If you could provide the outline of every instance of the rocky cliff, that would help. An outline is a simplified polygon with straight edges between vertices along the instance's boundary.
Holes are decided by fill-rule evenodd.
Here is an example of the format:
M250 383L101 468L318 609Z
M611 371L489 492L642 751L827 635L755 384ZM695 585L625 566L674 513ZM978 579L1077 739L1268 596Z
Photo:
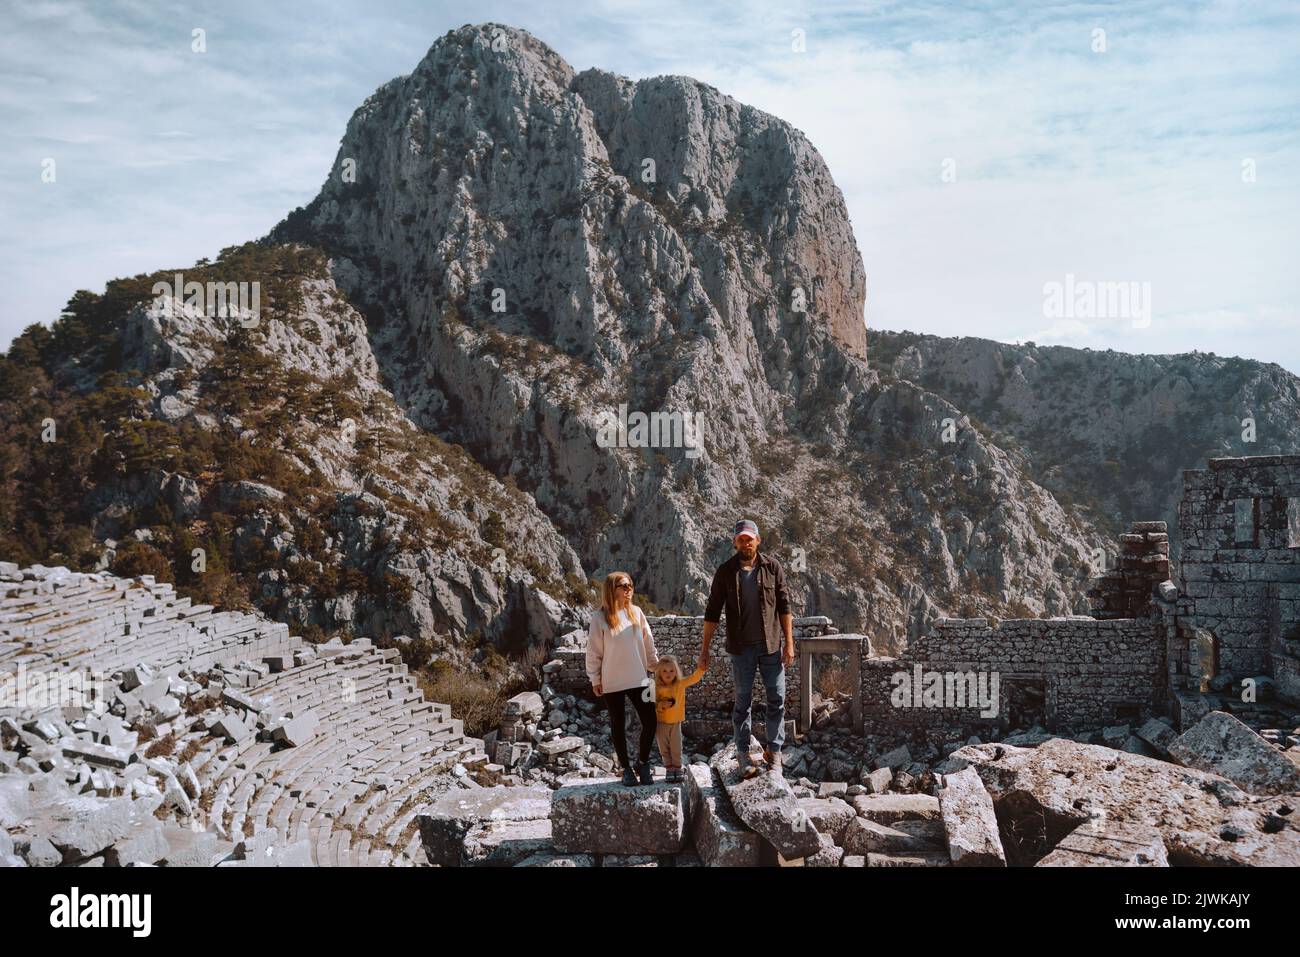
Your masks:
M334 280L366 315L382 378L406 413L531 494L593 573L626 566L656 604L699 611L714 567L729 553L728 528L742 513L758 519L768 547L786 559L802 611L827 613L894 643L935 604L975 611L1075 611L1096 538L944 399L906 382L884 381L867 365L863 322L864 272L841 195L815 148L794 128L686 77L661 77L635 82L596 70L576 74L554 52L526 33L490 24L453 31L436 43L412 74L386 84L354 114L321 193L272 232L270 241L311 243L330 254ZM698 415L703 440L608 448L599 428L625 404L629 413Z
M1215 457L1290 453L1300 446L1300 379L1277 365L1211 354L1138 355L1064 347L1007 344L971 337L952 338L871 330L869 340L875 365L940 395L971 413L1033 479L1116 534L1131 520L1166 520L1177 545L1177 504L1182 492L1182 472Z

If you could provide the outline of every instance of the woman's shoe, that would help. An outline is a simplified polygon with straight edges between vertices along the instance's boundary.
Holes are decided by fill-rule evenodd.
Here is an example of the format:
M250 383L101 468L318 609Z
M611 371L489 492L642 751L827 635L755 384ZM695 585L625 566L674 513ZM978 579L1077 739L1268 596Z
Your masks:
M652 768L649 761L645 761L638 764L638 769L640 784L645 785L650 785L654 783Z
M638 784L637 776L632 767L629 766L624 768L622 775L622 785L632 787Z

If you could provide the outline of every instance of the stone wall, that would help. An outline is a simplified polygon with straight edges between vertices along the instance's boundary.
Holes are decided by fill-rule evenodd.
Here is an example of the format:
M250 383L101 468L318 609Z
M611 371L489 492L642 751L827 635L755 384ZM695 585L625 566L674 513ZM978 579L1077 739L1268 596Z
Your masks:
M1213 670L1239 678L1272 674L1282 695L1300 699L1300 455L1210 459L1208 469L1184 471L1184 495L1178 512L1182 543L1180 559L1181 590L1188 600L1184 634L1197 627L1213 635L1217 658Z
M1160 616L1150 615L1141 618L1100 620L1084 616L1047 619L1012 619L991 626L985 619L939 619L927 634L912 642L903 657L863 657L864 720L869 731L890 728L905 736L938 744L958 742L974 734L987 738L989 731L1029 727L1037 723L1050 730L1093 727L1133 721L1165 711L1165 637ZM918 668L921 689L937 687L927 673L940 672L946 685L969 690L970 674L991 694L996 673L996 711L986 718L978 705L952 706L962 700L947 696L940 707L931 706L940 699L897 696L903 706L895 706L895 690L903 688L902 674L911 690L917 686Z

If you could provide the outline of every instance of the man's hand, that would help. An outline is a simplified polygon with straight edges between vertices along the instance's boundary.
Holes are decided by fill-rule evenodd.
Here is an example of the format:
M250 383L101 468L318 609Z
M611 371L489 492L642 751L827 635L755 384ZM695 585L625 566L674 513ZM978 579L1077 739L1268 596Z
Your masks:
M698 665L700 669L707 670L710 662L710 657L707 651L703 651L700 656Z
M795 648L793 642L788 642L784 645L782 657L782 662L785 667L790 667L795 662Z
M599 683L593 683L593 691L597 697L601 697L603 693L602 690L602 685Z

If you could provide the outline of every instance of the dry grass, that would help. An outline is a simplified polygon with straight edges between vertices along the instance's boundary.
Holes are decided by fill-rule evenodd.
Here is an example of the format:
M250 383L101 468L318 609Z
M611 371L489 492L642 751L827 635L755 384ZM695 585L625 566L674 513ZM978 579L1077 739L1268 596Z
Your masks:
M820 667L814 664L814 670L815 690L821 695L824 700L831 700L836 693L851 694L853 689L852 673L847 661L841 661L837 655L832 664L828 663Z
M435 668L416 672L416 681L426 700L450 705L452 716L462 719L465 735L479 737L498 726L507 700L520 690L519 679L487 677L446 668Z
M169 733L153 741L145 751L145 757L148 758L171 755L176 748L177 740L175 732L169 732Z

